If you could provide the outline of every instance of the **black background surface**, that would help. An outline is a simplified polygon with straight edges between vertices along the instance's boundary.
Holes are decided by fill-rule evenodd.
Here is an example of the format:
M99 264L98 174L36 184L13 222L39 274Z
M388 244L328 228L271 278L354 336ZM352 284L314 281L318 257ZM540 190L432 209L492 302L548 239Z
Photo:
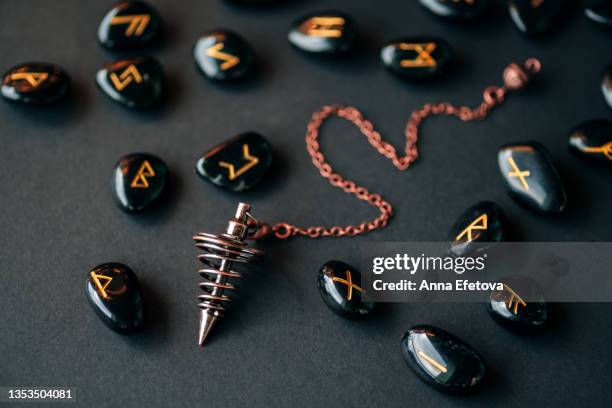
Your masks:
M297 1L266 8L239 8L220 1L152 1L166 22L165 42L151 52L166 68L169 91L165 107L154 112L130 112L111 102L94 87L96 69L115 57L97 45L95 30L112 1L0 1L0 46L2 70L31 59L58 63L74 80L72 103L58 107L34 109L0 103L0 266L0 386L76 386L80 406L162 406L175 405L215 407L226 406L609 406L612 392L610 385L610 305L560 304L552 325L541 335L519 338L498 327L479 304L395 304L384 307L377 318L358 323L345 321L330 312L321 300L315 285L318 266L334 257L359 266L359 245L371 241L443 241L458 214L478 200L497 201L513 223L517 241L609 241L612 237L610 209L612 197L609 171L572 158L566 147L569 128L585 119L611 116L599 89L602 69L610 58L610 35L588 22L577 5L550 34L534 40L522 36L499 5L479 22L460 24L441 20L422 9L416 1ZM357 223L375 216L374 210L329 186L312 166L302 139L310 114L324 104L339 103L357 105L395 147L403 148L403 127L411 111L426 102L446 100L476 106L486 85L499 84L504 66L531 56L542 58L543 74L528 91L514 95L485 122L461 123L451 118L437 118L423 125L420 160L403 174L375 152L352 125L335 119L323 128L322 147L337 171L381 194L393 204L397 213L386 230L357 238L317 240L300 239L266 244L267 258L260 270L250 272L238 299L204 350L196 347L198 265L191 235L198 231L222 232L239 199L253 204L255 216L268 222L287 221L301 225ZM441 394L422 383L407 367L399 352L400 337L410 325L427 322L445 328L475 346L489 363L490 381L480 393L462 399ZM567 186L571 204L561 217L544 218L519 206L507 196L495 163L497 150L504 143L536 139L548 147ZM265 134L277 152L276 170L263 186L243 195L229 194L200 179L193 169L199 153L246 129ZM147 330L129 338L107 330L88 305L83 291L89 268L107 261L125 262L139 275L146 304ZM378 60L379 45L395 36L433 34L448 39L461 59L449 77L427 84L407 84L387 74ZM138 150L160 155L170 167L172 190L163 205L149 213L131 217L117 208L111 196L110 179L114 164L121 156ZM200 31L219 27L234 29L251 41L259 58L259 76L243 85L219 86L199 77L190 50ZM361 32L357 54L345 59L315 59L291 49L285 37L292 20L307 12L334 7L355 16Z

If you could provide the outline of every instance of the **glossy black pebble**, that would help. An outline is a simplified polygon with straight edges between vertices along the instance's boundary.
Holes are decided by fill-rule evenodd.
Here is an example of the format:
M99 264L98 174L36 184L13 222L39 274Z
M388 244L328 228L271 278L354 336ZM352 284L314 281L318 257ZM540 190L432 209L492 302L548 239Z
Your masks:
M217 30L202 34L196 42L193 48L193 55L197 66L200 72L206 77L215 80L223 81L236 80L245 76L250 72L254 65L255 59L255 54L252 48L247 41L237 34L228 30Z
M602 82L602 90L604 97L610 108L612 108L612 65L608 65L605 70L603 75Z
M482 201L468 208L457 220L451 229L449 239L451 243L449 252L457 256L464 256L468 254L478 252L490 247L490 244L501 242L506 240L506 228L502 209L495 203L488 201Z
M140 58L122 59L107 65L100 69L96 75L96 80L99 87L105 94L113 100L131 109L145 109L150 108L158 104L162 97L164 85L164 75L162 67L155 59L148 57L138 57Z
M138 212L143 210L159 199L163 192L166 185L168 172L166 164L159 157L144 153L134 153L122 157L115 166L112 182L113 194L116 202L120 208L128 212Z
M114 6L105 16L101 22L98 31L98 39L102 46L115 50L127 50L145 47L157 41L160 36L161 28L161 20L159 15L155 9L146 3L141 1L121 1Z
M512 196L521 202L535 209L545 213L560 213L565 209L567 202L567 196L562 182L545 147L535 141L526 143L514 144L503 146L498 153L498 162L501 173Z
M546 323L548 315L548 310L542 290L539 286L533 279L522 276L512 276L500 280L504 285L504 289L493 291L487 303L487 309L489 313L496 322L503 326L518 332L528 332L540 328Z
M123 334L129 334L135 332L143 326L143 305L137 278L133 271L125 265L118 263L106 263L93 268L89 273L86 286L86 294L90 303L98 315L106 325L116 332Z
M317 279L319 292L326 305L334 312L342 317L350 319L359 319L367 316L371 314L374 308L374 303L367 300L363 295L363 290L361 282L361 274L349 265L341 261L333 260L326 263L320 268Z
M291 27L288 36L289 42L297 48L310 53L321 54L337 54L349 51L353 46L357 33L356 25L353 19L346 14L334 11L326 11L322 12L314 13L302 17L294 22Z
M246 132L228 140L214 147L204 154L196 163L196 171L203 178L218 186L231 191L238 192L252 188L262 180L271 166L273 154L271 144L256 132Z
M612 2L608 0L606 1L601 1L592 5L588 6L585 10L585 14L587 18L596 23L608 29L612 29Z
M598 120L592 120L581 123L572 130L569 140L569 149L578 156L592 160L605 161L612 164L612 122L607 120L600 119Z
M47 63L34 62L21 64L12 68L3 75L1 93L6 99L19 102L26 104L50 104L59 100L67 94L70 83L68 76L61 68Z
M547 30L564 6L565 0L508 0L509 12L514 23L521 32L528 34L538 34Z
M440 390L451 393L465 393L475 390L481 383L486 373L485 364L481 356L470 346L453 335L437 327L426 325L417 325L409 329L402 338L401 347L402 354L407 364L423 381Z
M453 19L466 20L471 20L481 15L488 5L488 0L419 0L422 5L433 13L439 16Z
M422 80L437 77L446 72L453 59L453 52L451 47L446 41L439 38L421 37L408 37L395 40L388 43L381 49L380 58L385 67L391 72L408 79L417 80Z

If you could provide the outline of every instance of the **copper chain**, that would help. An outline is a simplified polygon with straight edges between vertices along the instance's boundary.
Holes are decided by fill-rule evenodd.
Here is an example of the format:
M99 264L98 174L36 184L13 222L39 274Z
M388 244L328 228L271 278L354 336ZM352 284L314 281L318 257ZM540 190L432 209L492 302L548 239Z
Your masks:
M481 120L486 118L495 106L503 102L508 91L523 88L529 81L530 76L539 72L542 66L537 59L531 58L526 61L522 67L513 63L506 68L503 75L504 85L500 87L490 86L483 92L483 101L478 107L456 106L446 102L434 104L426 104L412 113L405 129L406 144L404 149L405 155L401 157L392 145L383 140L379 132L375 130L373 124L365 118L356 108L337 105L326 106L314 113L308 125L305 139L308 152L314 165L319 171L322 177L326 178L332 186L337 187L361 200L365 201L379 210L381 215L372 220L363 222L358 225L336 226L329 227L315 226L305 228L285 223L278 223L271 227L262 223L252 237L256 239L273 233L278 239L285 239L297 235L306 236L312 238L354 236L385 227L393 214L393 206L378 194L373 193L336 173L321 151L318 139L321 126L331 115L343 118L354 124L380 154L391 160L394 166L404 172L418 157L417 142L421 123L428 117L434 115L452 115L463 121Z

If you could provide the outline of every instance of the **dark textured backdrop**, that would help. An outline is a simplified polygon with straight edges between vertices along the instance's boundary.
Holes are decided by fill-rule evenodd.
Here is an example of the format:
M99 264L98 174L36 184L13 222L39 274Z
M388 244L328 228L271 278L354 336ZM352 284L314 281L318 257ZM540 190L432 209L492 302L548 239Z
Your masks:
M0 4L0 63L3 70L21 61L40 60L61 64L74 80L73 102L64 107L31 109L0 103L0 275L0 386L73 386L83 406L166 406L179 399L187 406L410 406L609 406L612 390L610 386L610 305L569 304L558 307L552 327L537 337L516 337L495 325L480 304L393 304L369 321L357 323L341 320L324 306L314 285L317 268L333 257L359 265L359 244L370 241L442 241L458 214L479 199L498 201L513 222L519 240L550 241L608 241L612 239L610 173L572 158L566 147L569 128L584 119L610 116L599 89L601 72L610 57L610 36L586 20L578 7L550 34L534 41L520 34L499 6L481 21L462 25L439 20L412 1L298 1L275 7L243 9L219 1L151 0L166 21L166 42L153 52L167 70L169 93L165 108L151 113L130 112L111 102L94 87L95 70L115 56L97 46L96 28L112 1L3 0ZM537 83L525 93L514 95L485 122L462 124L450 117L433 120L424 125L419 162L403 174L372 150L357 130L337 120L324 128L322 145L339 172L381 194L395 205L396 215L386 230L358 238L335 240L296 239L267 245L268 259L261 271L250 273L238 300L205 349L196 347L198 315L196 261L191 235L198 230L221 231L239 199L252 203L257 217L273 222L284 220L305 225L357 222L375 215L373 210L329 186L311 165L302 140L310 113L326 103L352 104L363 110L390 142L402 147L404 123L413 109L428 101L450 100L457 103L478 104L483 87L498 83L505 64L538 55L545 68ZM491 382L478 394L464 398L444 396L423 384L405 365L398 348L404 330L415 323L431 323L447 329L474 345L489 362ZM566 183L570 198L570 207L562 217L544 218L518 206L507 196L496 166L496 152L501 143L537 139L548 147ZM222 140L244 130L258 130L270 140L277 152L277 169L262 187L243 195L228 194L196 177L193 166L199 153ZM83 291L89 268L106 260L128 263L141 278L147 310L147 330L127 338L108 331L88 305ZM437 34L449 40L461 59L447 79L427 84L406 84L390 76L379 63L377 49L384 40L411 34ZM120 211L112 200L109 179L118 157L137 150L161 155L173 173L171 194L161 207L147 214L131 217ZM233 28L251 41L260 59L259 77L241 86L217 86L201 78L194 67L190 49L199 32L214 27ZM357 54L344 60L317 60L292 50L285 39L289 23L303 13L333 6L356 18L362 33Z

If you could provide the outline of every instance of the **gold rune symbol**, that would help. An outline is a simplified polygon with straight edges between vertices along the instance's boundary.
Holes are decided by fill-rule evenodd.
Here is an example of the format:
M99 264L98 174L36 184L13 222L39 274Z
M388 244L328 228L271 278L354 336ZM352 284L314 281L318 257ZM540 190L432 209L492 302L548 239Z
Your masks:
M405 68L424 67L433 67L437 65L437 61L430 54L437 48L437 44L433 42L429 43L418 43L414 44L410 43L401 43L398 45L401 50L408 51L413 51L417 53L417 56L413 59L404 59L400 61L400 66Z
M486 213L476 219L465 228L455 239L455 241L459 241L464 235L467 235L467 242L470 242L479 237L481 233L477 233L475 237L472 233L475 230L487 230L488 226L488 217Z
M523 186L526 190L529 190L529 186L525 178L530 176L530 171L521 171L516 164L512 156L508 156L508 161L513 170L513 171L509 172L508 175L510 177L515 177L519 178L520 181Z
M612 161L612 141L609 142L599 147L588 147L584 148L584 151L588 153L593 153L595 154L600 153L604 155L608 160Z
M140 36L144 31L150 21L150 16L147 14L141 14L137 15L131 15L117 16L113 17L110 24L113 25L129 24L124 33L125 35L129 37L133 35Z
M239 63L240 59L235 56L221 51L224 47L224 43L218 43L214 45L207 49L206 54L214 58L224 61L220 66L221 70L226 70L233 67Z
M363 292L363 289L357 285L352 282L352 277L351 272L347 270L345 273L346 273L346 279L344 279L334 276L332 276L332 281L339 282L345 284L348 288L347 299L349 302L352 298L353 288L360 292Z
M41 83L48 79L49 74L44 72L17 72L19 73L14 73L10 75L10 80L24 80L28 82L33 88L37 88Z
M110 73L110 78L114 86L118 91L122 91L126 87L133 81L137 83L141 83L143 79L140 73L134 64L130 64L119 76L114 72Z
M526 307L526 304L522 298L508 286L504 284L504 289L511 295L508 299L506 304L508 309L512 310L515 315L518 313L518 309L519 305Z
M108 298L108 295L106 291L107 286L109 285L113 278L108 276L103 275L99 275L92 271L90 274L91 277L103 298ZM104 285L101 284L100 280L102 280L106 281Z
M447 372L447 368L442 364L437 361L433 358L424 352L420 350L419 350L417 354L433 367L442 373L446 373Z
M147 160L144 160L131 183L129 187L136 188L149 188L149 183L146 177L152 177L156 175L150 164Z
M312 17L306 21L300 26L299 30L310 36L316 37L337 38L342 36L345 22L345 19L341 17Z
M249 148L248 144L243 144L243 158L249 162L236 171L235 170L235 166L232 164L227 162L221 161L218 163L220 167L228 168L228 176L229 180L233 180L246 172L258 164L260 158L250 155Z

